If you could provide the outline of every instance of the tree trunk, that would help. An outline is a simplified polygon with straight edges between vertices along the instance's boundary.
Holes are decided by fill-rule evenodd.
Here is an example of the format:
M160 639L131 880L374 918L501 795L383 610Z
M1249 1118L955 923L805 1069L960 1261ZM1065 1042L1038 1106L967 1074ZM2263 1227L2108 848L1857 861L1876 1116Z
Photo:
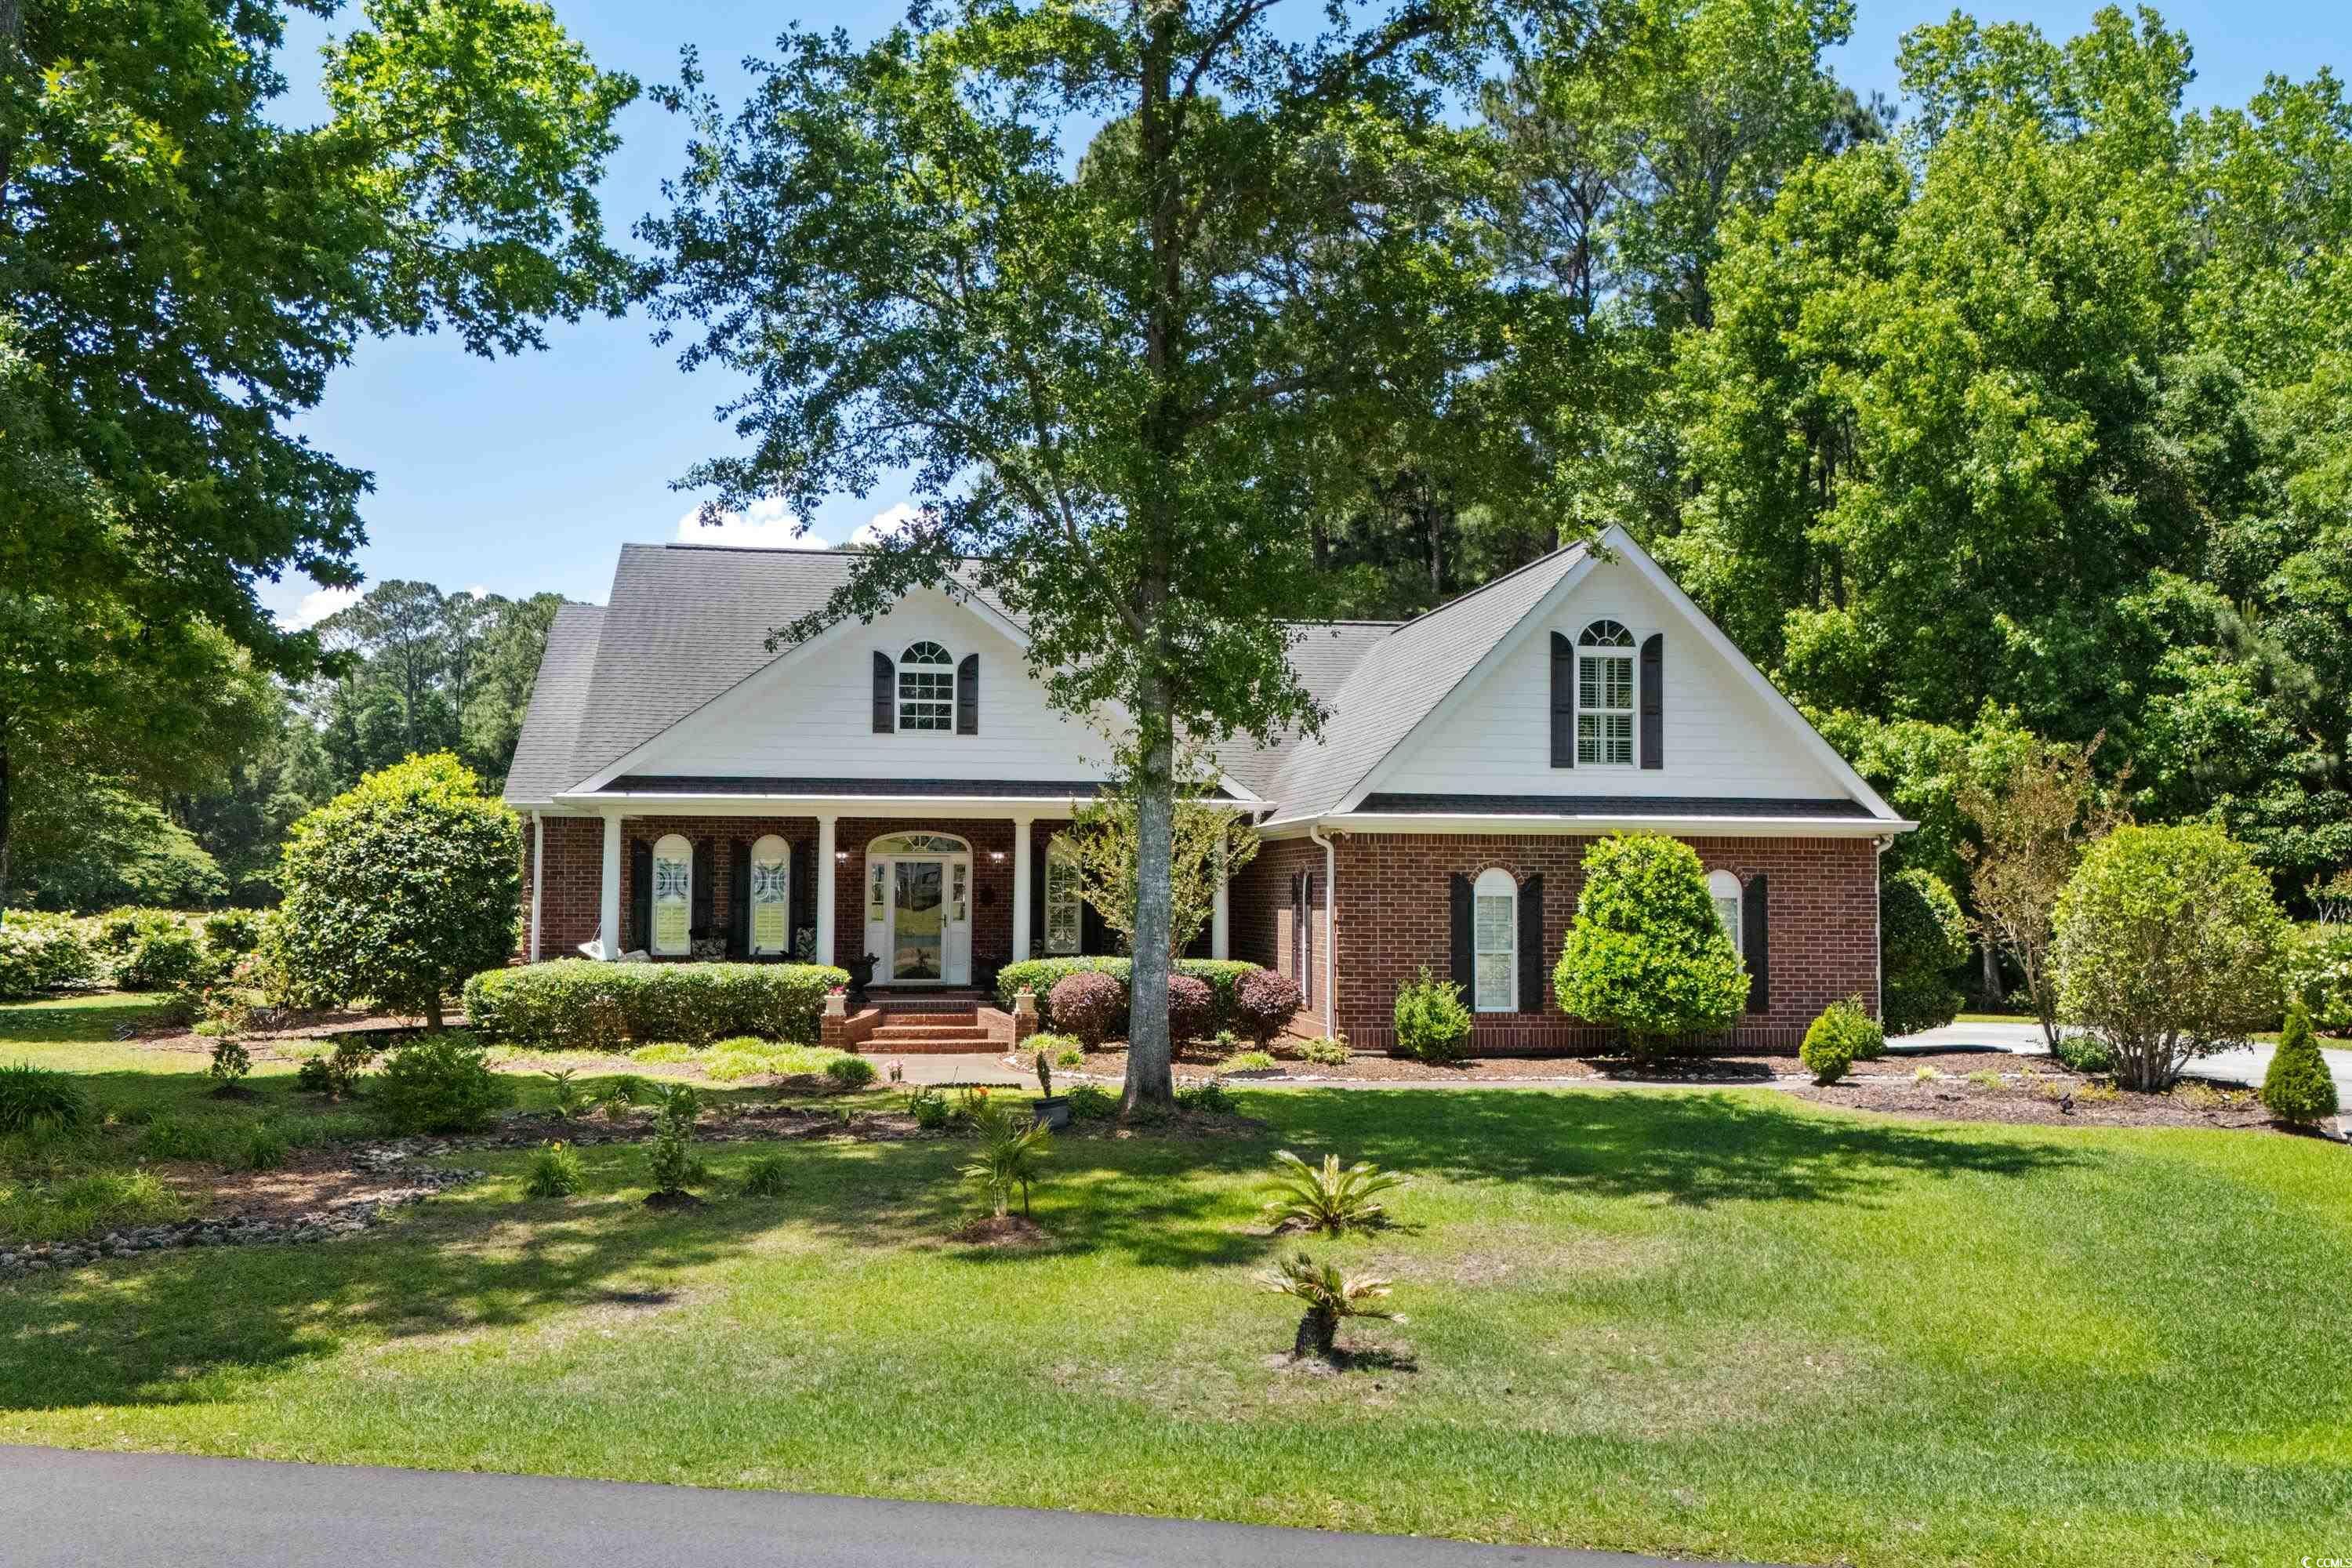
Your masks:
M445 1028L443 1001L437 991L429 998L426 1011L428 1032L438 1034Z
M1303 1316L1297 1327L1294 1343L1294 1358L1304 1359L1311 1355L1328 1359L1333 1354L1336 1341L1337 1317L1328 1311L1315 1309Z
M1988 935L1980 942L1980 971L1983 996L1989 1007L1997 1007L2006 999L2000 976L1996 942Z
M4 920L9 903L11 833L13 822L12 764L10 752L5 743L0 743L0 920Z
M1168 1002L1171 953L1173 789L1172 747L1162 728L1161 737L1141 754L1137 781L1137 877L1128 1063L1122 1112L1145 1105L1162 1106L1173 1102L1172 1058Z

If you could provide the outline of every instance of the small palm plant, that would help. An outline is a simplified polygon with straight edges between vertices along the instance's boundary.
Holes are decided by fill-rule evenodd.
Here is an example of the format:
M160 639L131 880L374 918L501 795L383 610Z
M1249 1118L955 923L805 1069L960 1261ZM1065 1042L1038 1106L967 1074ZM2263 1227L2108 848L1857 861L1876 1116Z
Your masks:
M1286 1149L1276 1153L1274 1184L1276 1194L1267 1205L1279 1225L1295 1222L1304 1228L1338 1236L1350 1229L1366 1229L1387 1223L1383 1206L1373 1200L1375 1194L1403 1185L1407 1178L1362 1161L1342 1169L1337 1154L1327 1154L1318 1168Z
M610 1079L598 1087L593 1098L607 1120L616 1121L627 1119L633 1108L644 1100L646 1088L645 1081L633 1074L622 1074Z
M1399 1315L1366 1304L1390 1295L1390 1282L1383 1279L1348 1276L1334 1263L1317 1264L1303 1250L1257 1278L1265 1290L1295 1298L1307 1307L1297 1331L1293 1354L1302 1359L1311 1354L1328 1359L1333 1353L1339 1323L1344 1318L1358 1317L1403 1321Z
M981 1186L989 1197L994 1217L1007 1216L1013 1188L1021 1190L1024 1216L1030 1214L1030 1191L1036 1163L1051 1153L1050 1131L1043 1123L1022 1120L1003 1101L982 1101L972 1117L981 1142L977 1155L961 1167L961 1173Z
M575 1083L576 1068L546 1071L542 1075L549 1082L552 1111L559 1119L570 1121L583 1113L591 1100L585 1087Z

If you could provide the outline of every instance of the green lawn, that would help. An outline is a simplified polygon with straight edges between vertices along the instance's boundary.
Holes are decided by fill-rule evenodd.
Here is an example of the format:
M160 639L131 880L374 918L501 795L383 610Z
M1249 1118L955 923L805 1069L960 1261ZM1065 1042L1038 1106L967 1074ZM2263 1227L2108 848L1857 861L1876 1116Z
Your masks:
M1831 1114L1769 1091L1281 1091L1240 1097L1276 1131L1259 1142L1063 1141L1036 1207L1055 1245L1033 1254L974 1251L940 1239L968 1209L951 1142L787 1144L797 1181L784 1200L725 1199L686 1219L644 1212L641 1152L588 1149L589 1195L550 1205L520 1198L520 1155L482 1157L494 1180L411 1211L369 1238L313 1248L182 1252L0 1285L0 1440L549 1473L1171 1514L1811 1563L2285 1563L2352 1546L2352 1371L2343 1310L2352 1256L2343 1148L2272 1136L1927 1125ZM1415 1173L1391 1204L1400 1229L1314 1248L1393 1279L1405 1323L1356 1328L1376 1363L1330 1376L1270 1364L1296 1320L1250 1279L1284 1245L1255 1227L1259 1175L1274 1147L1367 1157ZM102 1098L166 1107L201 1098L200 1061L59 1038L90 1010L0 1011L0 1058L88 1065ZM733 1144L708 1151L722 1179L761 1150Z

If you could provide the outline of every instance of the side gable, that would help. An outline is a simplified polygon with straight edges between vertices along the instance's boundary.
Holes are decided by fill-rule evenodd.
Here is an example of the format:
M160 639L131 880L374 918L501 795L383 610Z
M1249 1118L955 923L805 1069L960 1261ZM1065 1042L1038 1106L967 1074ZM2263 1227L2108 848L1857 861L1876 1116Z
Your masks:
M1638 810L1647 802L1662 812L1705 816L1708 802L1724 802L1723 815L1753 815L1780 799L1805 816L1852 814L1896 824L1895 813L1631 539L1613 527L1600 540L1601 551L1510 626L1494 627L1487 655L1328 811L1350 812L1415 797L1509 799L1533 806L1545 796L1611 800ZM1630 629L1637 646L1661 637L1664 681L1642 695L1664 700L1652 732L1663 742L1661 765L1552 765L1553 632L1573 646L1587 625L1604 617Z
M503 797L511 805L542 805L577 781L572 766L580 722L596 661L604 611L604 606L566 603L556 610L504 787Z

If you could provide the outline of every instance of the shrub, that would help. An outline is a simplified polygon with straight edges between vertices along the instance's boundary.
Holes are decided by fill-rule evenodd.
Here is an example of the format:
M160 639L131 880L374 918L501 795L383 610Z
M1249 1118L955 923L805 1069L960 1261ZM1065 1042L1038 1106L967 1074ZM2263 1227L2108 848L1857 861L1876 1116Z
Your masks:
M1129 1007L1128 993L1132 963L1127 957L1094 956L1033 959L1003 966L996 974L995 990L1001 1006L1009 1012L1018 991L1026 985L1036 996L1040 1027L1076 1033L1072 1025L1053 1016L1051 993L1062 979L1072 973L1097 973L1112 977L1121 991L1118 1014L1122 1032ZM1204 981L1211 989L1211 1017L1199 1032L1203 1036L1223 1028L1237 1026L1237 985L1248 975L1265 972L1246 961L1179 959L1171 973Z
M59 916L16 910L0 911L0 1002L26 999L62 986L96 980L100 972L99 959L73 921Z
M159 910L142 910L127 919L130 931L118 949L120 955L113 963L111 978L117 986L133 991L154 990L209 979L222 967L211 958L200 935L179 917ZM109 922L119 930L125 921L117 916Z
M546 1142L535 1153L529 1167L525 1184L526 1195L535 1198L556 1198L575 1195L584 1188L584 1169L576 1151L562 1141Z
M982 1188L996 1217L1007 1215L1013 1188L1020 1187L1025 1215L1030 1212L1030 1192L1037 1163L1051 1154L1051 1135L1045 1124L1018 1114L1008 1102L989 1100L979 1107L973 1118L981 1146L974 1157L961 1167L959 1172Z
M491 1069L483 1052L464 1033L444 1033L423 1037L395 1049L387 1058L372 1096L381 1115L395 1132L468 1132L487 1126L513 1096L510 1084Z
M1810 1026L1800 1047L1800 1059L1813 1075L1816 1084L1828 1085L1843 1078L1853 1060L1874 1058L1883 1052L1885 1034L1858 1000L1851 999L1832 1003Z
M202 931L206 947L215 960L232 959L252 953L259 945L265 927L265 917L262 911L247 909L226 909L207 913L202 921Z
M247 1170L264 1172L280 1169L286 1164L290 1152L287 1142L278 1131L268 1126L253 1128L248 1134L243 1150L242 1163Z
M1078 1068L1084 1065L1084 1043L1072 1035L1045 1032L1031 1036L1027 1043L1032 1048L1046 1056L1056 1068Z
M853 1090L862 1089L871 1085L878 1075L872 1061L859 1056L844 1054L832 1059L824 1069L827 1078L845 1089Z
M26 1133L73 1132L89 1124L93 1116L92 1104L80 1084L65 1072L19 1063L0 1067L0 1136Z
M635 1106L644 1101L646 1091L646 1080L635 1075L620 1074L598 1085L593 1099L609 1121L624 1120Z
M1073 1119L1079 1121L1105 1121L1116 1116L1118 1107L1118 1099L1115 1094L1098 1085L1082 1084L1070 1087L1066 1095Z
M285 900L268 931L269 963L294 1005L332 1006L364 994L396 1013L425 1016L437 1029L445 998L475 973L502 967L513 949L521 841L515 814L482 791L478 776L447 752L404 760L373 775L294 824L280 856Z
M1738 1019L1747 1001L1748 980L1716 910L1699 858L1689 846L1660 834L1630 832L1602 838L1586 854L1577 912L1554 974L1559 1006L1578 1017L1619 1029L1636 1057L1654 1055L1676 1037L1723 1030Z
M1897 872L1882 882L1880 912L1884 1017L1887 1031L1899 1037L1950 1024L1962 1005L1963 995L1951 983L1951 972L1969 958L1966 918L1948 886L1930 871L1915 868Z
M648 1089L656 1112L656 1135L649 1150L649 1167L656 1193L672 1197L684 1193L690 1184L708 1179L707 1169L692 1152L692 1133L699 1114L699 1099L692 1086L682 1084L655 1085Z
M743 1193L750 1197L782 1197L790 1188L791 1163L782 1153L772 1152L757 1157L746 1170L741 1182Z
M568 1121L583 1112L589 1103L589 1093L585 1087L574 1081L577 1069L566 1068L543 1072L541 1076L548 1081L551 1110L558 1117Z
M944 1092L935 1089L920 1089L909 1092L907 1098L907 1110L919 1127L927 1131L936 1131L946 1127L952 1118L952 1112Z
M1288 1150L1274 1154L1276 1195L1267 1205L1278 1222L1297 1224L1334 1236L1386 1224L1385 1210L1373 1199L1377 1194L1403 1185L1406 1178L1362 1161L1343 1169L1337 1155L1327 1153L1320 1166L1311 1165Z
M2315 1027L2336 1033L2352 1032L2352 923L2310 924L2294 928L2284 952L2286 994L2304 1003Z
M1069 973L1055 983L1051 995L1052 1015L1056 1026L1076 1035L1090 1048L1096 1048L1125 1024L1128 1012L1127 990L1121 983L1108 975L1092 971Z
M1285 1031L1304 1004L1298 985L1289 977L1273 970L1255 969L1239 978L1235 987L1234 1020L1239 1030L1262 1048Z
M208 1074L224 1089L232 1088L249 1072L252 1065L249 1053L240 1040L233 1037L223 1037L215 1041L212 1048Z
M2062 1034L2053 1051L2053 1058L2071 1071L2086 1076L2108 1073L2114 1071L2114 1058L2105 1045L2094 1037L2081 1034Z
M1210 984L1195 976L1173 973L1168 978L1168 997L1170 1018L1170 1037L1172 1043L1197 1040L1211 1033L1214 1014L1213 995Z
M297 1071L297 1089L326 1095L332 1099L342 1099L355 1092L361 1076L377 1053L375 1047L360 1036L344 1036L326 1053L305 1059Z
M1212 1080L1178 1089L1174 1097L1179 1110L1200 1114L1230 1115L1237 1109L1229 1092L1220 1083Z
M1293 1354L1301 1359L1312 1354L1328 1358L1333 1352L1338 1325L1342 1319L1351 1317L1394 1319L1396 1314L1370 1307L1368 1302L1390 1295L1390 1281L1377 1278L1348 1276L1334 1264L1317 1265L1303 1250L1258 1277L1263 1289L1297 1299L1307 1309L1296 1333Z
M2289 1005L2279 1043L2265 1075L2260 1092L2262 1103L2277 1118L2294 1123L2314 1124L2338 1113L2339 1095L2313 1031L2307 1009L2299 999Z
M834 966L701 963L678 964L620 963L565 959L477 973L465 984L464 997L468 1024L488 1038L518 1044L611 1051L626 1043L682 1042L698 1046L735 1036L813 1045L819 1037L824 997L833 987L848 984L847 971Z
M2189 1060L2242 1041L2276 1015L2283 921L2264 876L2242 847L2216 826L2200 825L2121 827L2089 849L2059 900L2054 955L2061 1017L2085 1028L2112 1052L2119 1083L2147 1093L2168 1087Z
M1459 987L1450 981L1437 982L1424 964L1417 980L1401 985L1394 1003L1393 1016L1397 1046L1402 1054L1427 1062L1441 1063L1459 1060L1465 1053L1474 1016L1461 997Z
M1269 1052L1253 1050L1233 1054L1220 1063L1220 1070L1229 1072L1246 1072L1274 1070L1282 1065Z
M1350 1058L1351 1051L1341 1040L1331 1037L1319 1037L1300 1042L1297 1053L1307 1062L1322 1065L1333 1066L1345 1064Z

